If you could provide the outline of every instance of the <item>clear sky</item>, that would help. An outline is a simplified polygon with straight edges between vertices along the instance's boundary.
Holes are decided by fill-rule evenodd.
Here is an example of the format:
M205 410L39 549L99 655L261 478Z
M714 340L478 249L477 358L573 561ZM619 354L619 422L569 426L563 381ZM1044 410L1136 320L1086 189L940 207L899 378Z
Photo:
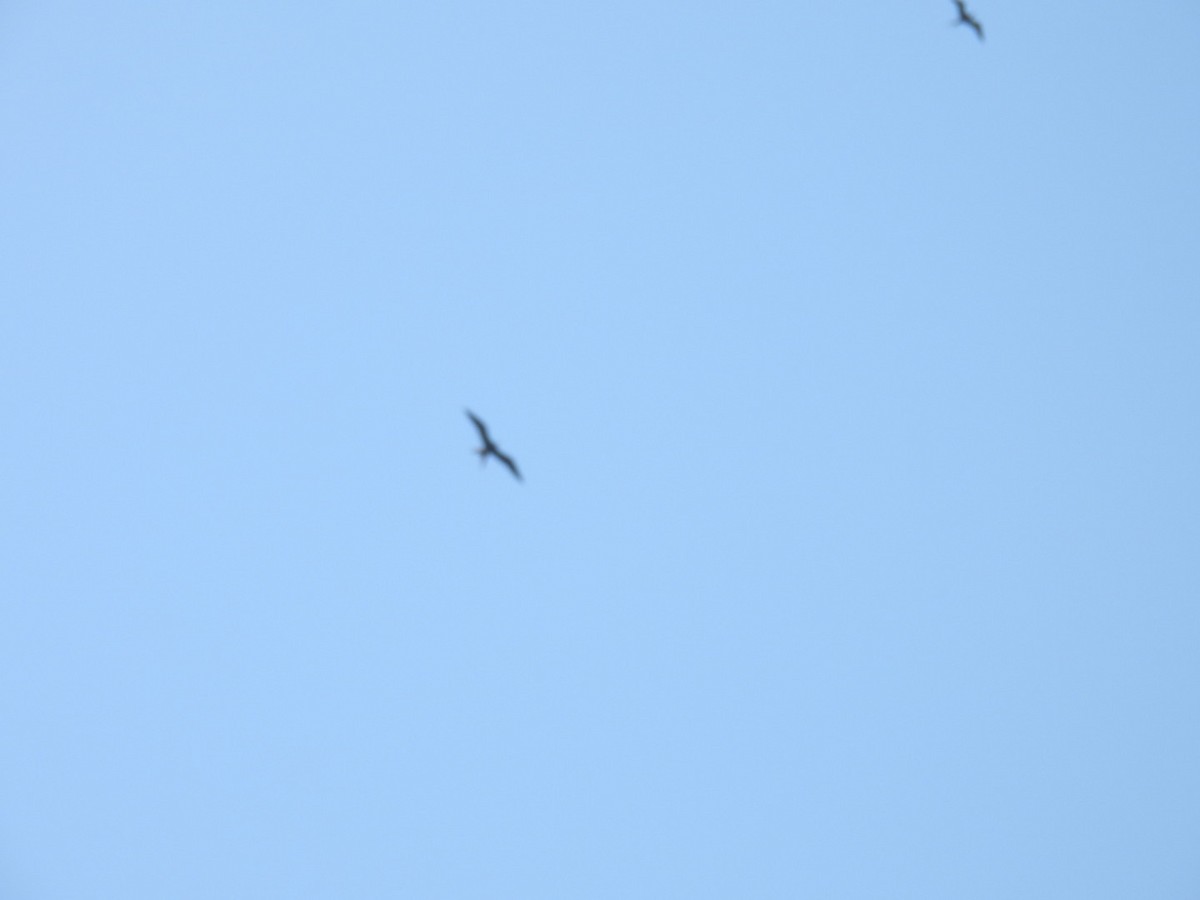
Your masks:
M1115 4L974 0L987 42L956 26L949 0L896 4L763 2L309 2L16 0L0 11L0 893L3 900L807 898L1197 899L1200 887L1200 7L1192 0ZM484 418L527 479L478 463L466 406Z

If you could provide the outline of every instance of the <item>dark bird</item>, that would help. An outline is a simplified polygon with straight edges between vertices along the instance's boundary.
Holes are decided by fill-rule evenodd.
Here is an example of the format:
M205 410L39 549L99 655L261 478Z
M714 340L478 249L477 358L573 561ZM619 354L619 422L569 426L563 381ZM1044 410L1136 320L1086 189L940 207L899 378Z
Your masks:
M959 18L954 23L958 25L964 24L969 26L974 30L981 41L985 38L983 28L979 21L967 10L963 0L953 0L957 8Z
M484 446L475 451L480 455L481 463L486 463L486 459L490 455L496 458L507 467L518 481L523 480L515 462L498 448L490 437L486 425L470 411L466 409L466 414L476 427Z

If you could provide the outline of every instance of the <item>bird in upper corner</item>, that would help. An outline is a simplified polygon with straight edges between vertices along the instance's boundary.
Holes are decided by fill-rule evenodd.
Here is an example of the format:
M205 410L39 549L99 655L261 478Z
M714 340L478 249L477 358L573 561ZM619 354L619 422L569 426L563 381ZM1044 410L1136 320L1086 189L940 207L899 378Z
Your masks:
M957 25L965 24L973 29L981 41L985 38L982 25L967 9L963 0L953 0L957 8L958 14L958 18L955 23Z
M522 477L515 462L498 448L490 437L485 423L469 410L466 410L466 414L476 427L484 445L475 451L481 457L481 464L485 463L489 455L493 456L506 466L518 481L523 481Z

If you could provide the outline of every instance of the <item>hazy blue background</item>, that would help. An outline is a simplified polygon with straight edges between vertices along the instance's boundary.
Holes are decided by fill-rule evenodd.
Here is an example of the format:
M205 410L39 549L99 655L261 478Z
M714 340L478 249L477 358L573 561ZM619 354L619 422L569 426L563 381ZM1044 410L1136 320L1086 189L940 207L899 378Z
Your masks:
M948 0L898 4L763 2L95 2L22 0L0 11L0 892L4 900L294 898L1189 898L1200 897L1200 13L1194 0L1114 4L975 1L988 41L956 27ZM528 479L477 464L466 405L482 415Z

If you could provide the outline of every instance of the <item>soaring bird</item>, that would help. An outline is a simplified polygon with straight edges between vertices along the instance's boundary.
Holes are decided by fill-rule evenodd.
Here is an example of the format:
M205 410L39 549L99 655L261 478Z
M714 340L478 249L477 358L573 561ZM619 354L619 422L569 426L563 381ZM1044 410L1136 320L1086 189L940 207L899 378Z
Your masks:
M490 455L495 457L509 469L515 478L519 481L523 480L515 462L498 448L489 436L486 424L470 411L466 409L466 414L476 427L484 446L475 451L479 454L482 463L486 463L486 459Z
M963 0L953 0L957 8L959 18L954 24L963 24L967 25L973 29L981 41L984 39L984 35L983 28L979 21L967 10Z

